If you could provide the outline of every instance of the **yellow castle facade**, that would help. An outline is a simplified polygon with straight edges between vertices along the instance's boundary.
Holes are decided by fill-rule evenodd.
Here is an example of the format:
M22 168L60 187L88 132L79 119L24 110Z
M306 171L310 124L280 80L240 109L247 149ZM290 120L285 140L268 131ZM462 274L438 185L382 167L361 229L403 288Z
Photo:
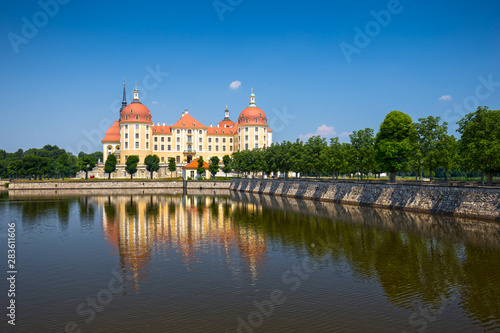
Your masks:
M133 102L127 105L124 85L122 106L119 119L108 129L102 142L104 163L110 154L115 154L118 162L116 177L126 176L124 169L126 160L130 156L135 155L139 157L139 176L145 173L143 169L145 156L153 154L158 156L160 160L160 166L167 166L170 157L175 159L178 166L183 166L200 157L207 160L214 156L218 156L222 160L223 155L230 155L234 152L242 150L249 150L257 148L264 148L272 144L272 131L269 127L266 115L255 103L255 95L252 90L250 97L250 103L239 115L235 123L229 117L229 111L226 106L223 120L214 125L206 126L193 117L187 109L183 111L179 120L172 125L166 125L158 122L155 124L150 110L140 102L137 87L135 88Z

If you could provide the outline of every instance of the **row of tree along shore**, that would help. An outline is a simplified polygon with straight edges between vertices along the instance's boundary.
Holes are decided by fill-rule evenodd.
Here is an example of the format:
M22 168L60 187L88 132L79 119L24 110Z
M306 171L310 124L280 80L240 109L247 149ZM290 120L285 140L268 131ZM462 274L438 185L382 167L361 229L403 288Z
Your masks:
M460 139L448 134L448 124L437 117L420 118L414 123L410 116L400 111L393 111L387 114L377 133L371 128L354 131L349 136L351 141L341 143L338 138L331 138L328 143L325 137L313 136L305 142L298 139L294 142L286 141L261 149L239 151L223 157L222 161L217 157L211 157L208 169L213 178L220 169L226 174L233 171L239 174L266 174L274 178L279 173L287 175L292 172L297 175L317 177L327 176L335 178L356 174L362 178L371 174L378 175L388 172L390 181L394 183L397 173L418 178L429 177L431 181L436 176L443 177L446 181L450 177L480 177L483 184L486 174L489 184L493 184L493 177L500 173L500 110L491 110L487 107L479 107L476 111L468 114L458 122ZM0 178L40 178L75 176L78 171L85 171L87 176L102 156L101 152L86 154L81 152L77 157L56 146L47 145L40 149L32 148L24 152L20 149L12 154L0 149ZM148 155L143 162L153 178L153 174L160 169L160 161L157 155ZM133 177L141 162L137 156L129 156L126 162L125 170ZM115 155L110 155L105 163L104 170L109 176L116 171L117 163ZM199 176L205 174L203 158L199 158L197 172ZM171 157L168 161L168 168L172 174L177 168L175 159Z

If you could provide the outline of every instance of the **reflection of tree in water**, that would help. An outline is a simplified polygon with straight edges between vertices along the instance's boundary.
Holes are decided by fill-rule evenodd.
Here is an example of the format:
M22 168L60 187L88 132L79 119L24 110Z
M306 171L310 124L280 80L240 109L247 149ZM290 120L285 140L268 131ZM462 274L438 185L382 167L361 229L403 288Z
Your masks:
M160 209L158 204L154 202L153 197L154 196L151 196L149 201L146 205L146 209L145 213L148 221L152 222L156 221L159 215Z
M33 200L27 199L23 200L21 205L22 219L22 223L25 231L29 232L35 230L33 229L43 223L49 225L47 222L51 223L57 220L59 229L62 231L67 231L69 223L70 208L73 200L68 198L66 199L44 200Z
M125 212L128 217L129 217L130 221L133 221L133 217L137 217L138 213L137 206L134 202L132 197L130 197L130 201L126 203L125 204Z
M83 196L85 197L80 198L79 202L80 208L80 224L83 228L88 229L92 229L93 225L94 225L95 215L95 208L93 203L90 203L87 196Z
M439 238L432 237L432 233L423 235L415 230L407 231L397 230L394 225L422 223L418 215L412 220L402 212L381 211L396 220L384 220L392 227L383 229L384 221L376 210L351 206L337 205L335 216L346 216L348 222L296 213L280 209L266 208L259 205L241 204L233 208L232 220L236 225L251 228L268 238L270 246L274 243L288 251L294 251L299 257L306 256L323 264L326 254L330 264L347 263L357 278L367 281L378 283L383 289L388 300L395 305L406 309L431 308L441 308L444 299L450 299L452 294L461 293L463 298L462 305L468 316L479 320L484 323L496 317L498 328L500 288L498 281L500 274L500 252L497 247L488 247L464 244L454 235L451 239L443 237ZM449 228L446 223L434 223L438 229ZM472 234L471 239L477 238L477 234ZM466 258L462 256L465 248Z
M467 314L474 319L480 321L486 329L500 328L500 284L498 280L500 276L500 256L498 250L494 248L488 248L471 245L466 245L464 258L462 282L460 286L462 297L461 305Z
M57 200L55 203L56 208L57 212L60 229L65 232L68 228L69 222L70 208L70 204L69 200Z

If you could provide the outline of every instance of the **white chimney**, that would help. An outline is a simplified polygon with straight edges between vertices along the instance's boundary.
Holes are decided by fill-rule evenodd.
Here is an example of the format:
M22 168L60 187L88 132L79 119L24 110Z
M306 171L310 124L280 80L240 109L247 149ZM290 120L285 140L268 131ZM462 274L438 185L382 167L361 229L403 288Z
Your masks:
M157 125L158 126L160 126L160 122L158 120Z
M163 122L163 126L165 126L165 122Z
M212 127L212 123L210 123L210 127Z
M184 112L184 114L186 114L187 115L189 111L188 110L187 108Z
M183 110L181 118L182 116L183 118L185 114L185 110L184 112Z

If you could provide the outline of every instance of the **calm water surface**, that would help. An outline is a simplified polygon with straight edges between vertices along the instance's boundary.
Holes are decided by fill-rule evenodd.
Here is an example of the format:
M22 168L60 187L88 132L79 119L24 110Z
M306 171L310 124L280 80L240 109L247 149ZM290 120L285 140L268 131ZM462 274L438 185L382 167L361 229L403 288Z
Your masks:
M500 223L333 204L230 192L108 192L86 193L50 191L36 195L29 192L8 193L0 191L0 243L5 263L7 250L6 223L16 222L17 244L16 328L9 327L4 313L0 327L7 332L357 332L500 332ZM1 278L2 309L7 305L7 283Z

